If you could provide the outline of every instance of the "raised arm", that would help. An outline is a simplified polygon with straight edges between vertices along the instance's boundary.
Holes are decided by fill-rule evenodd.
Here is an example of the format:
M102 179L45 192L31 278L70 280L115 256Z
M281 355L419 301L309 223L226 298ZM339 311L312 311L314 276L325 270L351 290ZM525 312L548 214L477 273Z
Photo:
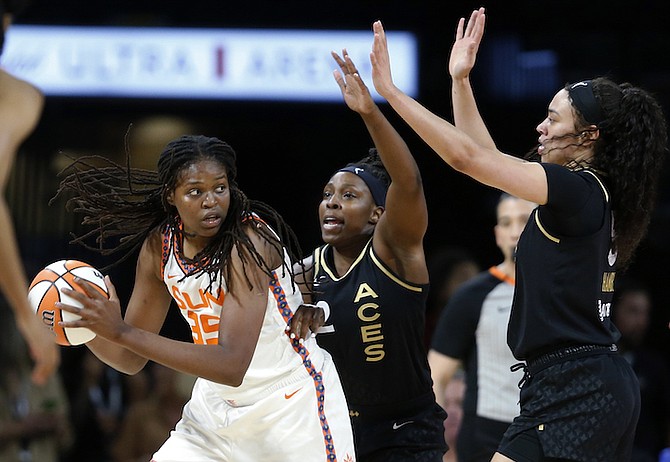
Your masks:
M539 164L525 162L517 158L502 153L496 149L482 147L465 133L443 119L434 114L396 87L392 80L387 43L382 23L378 21L373 24L374 34L373 49L370 56L373 70L373 81L376 89L415 132L446 162L453 168L484 184L500 189L513 195L543 205L547 200L547 180L543 169Z
M484 32L485 22L484 7L473 11L466 27L464 17L459 20L454 44L452 48L449 63L449 71L452 81L452 103L455 126L472 138L480 146L496 150L496 146L478 110L471 85L469 76L475 64L477 52Z
M387 193L385 212L376 227L375 240L379 239L379 246L375 241L375 248L386 261L393 259L384 257L383 253L393 253L394 258L416 251L422 251L422 242L427 226L427 208L419 169L406 143L373 101L368 89L362 80L346 50L343 50L342 57L331 53L341 68L333 73L340 88L345 101L350 108L360 114L365 124L383 163L392 180Z

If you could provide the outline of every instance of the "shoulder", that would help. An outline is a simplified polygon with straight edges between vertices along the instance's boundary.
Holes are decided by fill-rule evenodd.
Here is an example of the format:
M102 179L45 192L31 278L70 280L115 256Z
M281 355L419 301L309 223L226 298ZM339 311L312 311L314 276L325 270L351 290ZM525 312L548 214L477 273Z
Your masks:
M44 103L44 96L35 86L10 74L5 71L0 70L0 115L3 119L3 123L9 122L15 126L26 126L26 131L29 131L36 123L41 113Z
M151 230L145 239L142 248L150 252L158 255L162 255L164 240L169 237L167 232L164 227L156 227Z
M164 234L159 227L155 227L145 239L141 247L137 264L138 270L141 268L149 271L160 279L163 255L163 244Z
M283 243L277 234L268 224L261 220L253 218L249 219L243 221L243 231L248 239L249 245L244 245L239 241L234 244L230 261L240 263L241 255L254 252L260 255L269 268L273 269L281 265L283 260ZM255 262L257 262L257 258L250 258ZM246 254L245 258L250 257Z

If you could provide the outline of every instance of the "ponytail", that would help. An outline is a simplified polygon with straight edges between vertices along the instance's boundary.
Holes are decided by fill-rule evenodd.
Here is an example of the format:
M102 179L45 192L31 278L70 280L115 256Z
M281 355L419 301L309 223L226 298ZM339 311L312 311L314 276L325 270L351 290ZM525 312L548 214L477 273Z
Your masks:
M593 79L594 92L604 114L605 121L599 125L600 136L595 145L595 155L591 166L596 170L604 172L607 183L612 193L612 204L615 220L615 244L618 252L620 268L625 268L629 263L637 247L646 234L655 203L660 172L667 153L667 125L661 106L653 96L644 90L626 83L619 85L606 78Z

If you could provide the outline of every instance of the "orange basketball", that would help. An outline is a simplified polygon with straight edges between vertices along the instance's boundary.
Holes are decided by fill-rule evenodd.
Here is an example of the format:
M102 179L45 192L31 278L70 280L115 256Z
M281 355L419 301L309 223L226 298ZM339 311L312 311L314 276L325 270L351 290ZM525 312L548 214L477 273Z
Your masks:
M92 340L96 334L86 328L64 328L58 325L60 321L73 321L81 318L76 314L60 310L53 305L57 302L75 306L82 306L79 302L61 292L63 288L69 288L83 293L83 289L74 282L74 278L78 277L89 282L108 298L108 290L105 284L103 276L99 271L87 263L75 260L60 260L48 265L37 274L30 285L28 297L31 304L36 313L55 335L55 341L59 344L65 346L80 345Z

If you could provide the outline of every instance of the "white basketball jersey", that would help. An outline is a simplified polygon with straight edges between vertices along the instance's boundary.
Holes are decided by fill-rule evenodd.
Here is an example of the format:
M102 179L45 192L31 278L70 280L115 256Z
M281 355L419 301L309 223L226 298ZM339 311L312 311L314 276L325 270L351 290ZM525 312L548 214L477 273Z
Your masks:
M234 405L244 405L255 401L284 383L291 383L295 374L305 373L304 360L309 359L313 368L320 370L324 361L323 352L318 346L313 338L306 339L304 345L299 348L295 348L285 330L291 316L302 302L301 295L285 268L279 267L272 273L276 276L268 288L268 298L265 315L255 352L241 386L235 387L210 382L211 387L216 387L222 397ZM200 273L196 276L186 276L194 267L180 256L181 243L171 232L163 233L163 279L169 291L190 327L194 343L202 344L218 342L219 321L226 294L225 280L211 281L208 274ZM286 252L284 257L290 269L290 264Z

